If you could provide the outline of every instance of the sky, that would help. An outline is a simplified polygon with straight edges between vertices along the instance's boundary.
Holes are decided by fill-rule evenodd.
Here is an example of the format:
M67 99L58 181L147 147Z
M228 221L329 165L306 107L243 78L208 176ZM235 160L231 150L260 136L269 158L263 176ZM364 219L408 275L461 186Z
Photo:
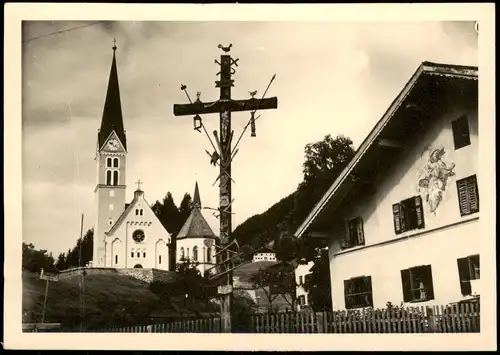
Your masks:
M265 97L278 97L278 109L259 111L261 116L256 123L257 138L246 131L232 166L233 188L233 228L253 215L261 213L295 190L301 181L305 145L324 139L325 134L349 136L356 149L423 61L463 65L478 65L478 48L474 22L238 22L106 22L48 36L44 35L84 25L92 22L39 21L23 23L22 66L22 113L23 241L57 254L73 247L80 234L80 219L84 214L84 231L94 226L94 192L96 178L95 147L102 114L112 57L113 37L118 48L116 54L124 123L127 134L127 203L132 199L136 179L141 180L146 199L151 205L171 191L177 206L186 192L192 194L197 180L203 206L216 208L218 204L218 184L212 185L219 174L204 150L213 150L205 135L193 130L192 116L175 117L172 105L188 102L180 87L184 83L192 99L201 91L201 101L215 101L219 95L215 83L218 67L214 62L223 52L216 46L232 44L231 55L239 59L232 96L236 99L248 99L249 91L258 90L257 98L262 95L272 76L277 74ZM249 112L232 113L232 127L237 138L250 117ZM219 129L218 114L202 116L208 131ZM208 209L203 213L216 234L219 222Z

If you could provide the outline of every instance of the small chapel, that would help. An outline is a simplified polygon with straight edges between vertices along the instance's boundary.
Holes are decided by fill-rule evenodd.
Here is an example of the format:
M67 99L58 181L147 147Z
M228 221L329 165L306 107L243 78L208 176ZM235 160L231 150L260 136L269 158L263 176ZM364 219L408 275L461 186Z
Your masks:
M97 183L94 191L97 217L94 227L93 250L93 259L89 266L107 268L152 268L162 270L170 270L170 258L174 257L177 262L186 259L199 262L199 269L202 274L214 264L215 235L201 213L201 201L197 182L191 208L191 213L175 239L179 241L172 244L172 234L166 230L146 200L138 179L132 202L126 203L126 171L128 150L121 105L116 58L116 45L114 45L111 68L100 129L98 130L95 160L97 165ZM177 243L175 253L169 249Z

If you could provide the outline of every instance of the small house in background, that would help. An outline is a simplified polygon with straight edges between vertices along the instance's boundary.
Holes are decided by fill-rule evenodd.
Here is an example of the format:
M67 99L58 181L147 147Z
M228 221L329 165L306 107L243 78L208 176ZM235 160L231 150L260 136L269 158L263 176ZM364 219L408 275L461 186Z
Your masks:
M478 67L473 67L423 62L360 146L352 160L327 191L296 231L295 236L302 238L320 238L327 242L329 253L333 309L348 309L368 307L384 307L386 303L414 305L446 304L466 299L479 291L480 267L479 251L482 238L495 237L480 234L480 204L481 182L478 171Z
M252 262L269 261L276 262L277 260L275 251L271 248L270 247L266 247L259 250L253 254L253 257Z
M297 303L298 309L303 308L309 305L308 293L304 290L304 284L308 278L311 272L310 270L314 263L312 261L304 265L297 265L295 272L296 291Z

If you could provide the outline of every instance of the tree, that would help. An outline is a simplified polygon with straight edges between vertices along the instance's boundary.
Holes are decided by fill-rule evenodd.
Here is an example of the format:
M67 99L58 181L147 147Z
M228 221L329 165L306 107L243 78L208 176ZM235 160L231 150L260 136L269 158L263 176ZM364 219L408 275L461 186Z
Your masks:
M57 266L59 270L64 270L66 269L85 266L88 262L92 260L93 254L93 237L94 231L92 227L91 229L87 230L83 237L84 238L78 238L75 246L71 249L69 249L62 264Z
M43 270L49 272L54 272L58 270L55 267L55 261L50 252L48 255L47 250L37 250L32 243L27 244L23 242L22 245L22 269L26 271L34 272L39 273L43 267Z
M310 270L312 272L307 276L303 286L308 295L309 303L315 312L322 311L331 311L332 309L330 276L328 252L328 249L322 249L319 253L318 257L314 260L314 263Z

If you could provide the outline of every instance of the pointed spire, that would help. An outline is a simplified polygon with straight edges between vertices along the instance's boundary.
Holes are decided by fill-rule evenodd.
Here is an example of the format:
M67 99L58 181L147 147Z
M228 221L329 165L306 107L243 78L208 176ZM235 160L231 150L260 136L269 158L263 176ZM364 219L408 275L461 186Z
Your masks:
M110 135L114 130L126 150L126 140L123 122L119 86L116 62L116 41L114 41L112 62L109 79L101 126L98 136L99 144L100 149Z
M194 192L192 206L195 208L201 209L201 201L199 191L198 184L196 181L195 186L195 190Z

